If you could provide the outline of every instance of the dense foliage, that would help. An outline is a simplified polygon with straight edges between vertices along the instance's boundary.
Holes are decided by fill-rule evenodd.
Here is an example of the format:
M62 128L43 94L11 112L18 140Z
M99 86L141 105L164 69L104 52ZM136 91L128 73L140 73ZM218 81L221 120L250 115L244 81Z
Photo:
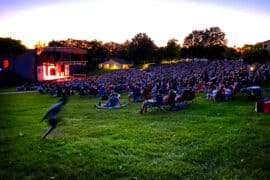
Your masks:
M130 41L128 40L121 44L113 42L104 43L101 41L94 40L90 41L69 39L60 41L52 41L48 44L51 46L66 46L79 47L88 50L88 55L89 65L96 67L98 63L102 62L110 58L115 57L125 59L136 65L139 65L145 63L157 62L158 63L165 59L168 60L186 58L205 58L211 60L216 60L225 59L234 60L242 58L247 62L264 62L270 59L266 57L266 53L262 51L263 46L262 42L255 45L245 45L241 48L235 48L227 47L227 39L225 39L225 33L218 27L210 27L209 29L199 30L194 30L185 37L182 48L176 39L170 39L165 47L160 47L156 46L153 40L145 33L137 33Z
M236 51L236 49L229 47L225 47L225 53L224 51L225 55L225 58L231 60L236 60L240 59L242 54L241 53L241 52Z
M211 27L210 29L200 30L195 30L186 37L185 37L183 46L188 48L189 47L202 47L221 46L225 46L226 44L225 33L218 27Z
M23 45L22 45L20 40L17 40L9 38L1 38L0 36L0 56L16 56L21 54L25 51L26 47Z
M152 60L153 59L154 51L156 47L156 46L150 37L146 36L148 35L144 33L138 33L132 40L129 46L128 53L129 51L129 58L133 60L135 65L138 65L143 64Z
M179 44L177 44L177 40L175 39L170 39L167 43L165 57L169 59L179 59L180 57L181 48Z
M218 27L211 27L210 29L200 30L195 30L187 36L184 40L182 52L183 57L187 58L206 58L211 60L216 59L224 59L225 57L225 50L226 44L225 33Z
M247 49L243 54L243 60L248 63L252 63L257 62L263 63L267 61L270 61L270 57L267 50L262 48L262 45L259 45L257 44L253 46L249 46L249 48L247 48Z

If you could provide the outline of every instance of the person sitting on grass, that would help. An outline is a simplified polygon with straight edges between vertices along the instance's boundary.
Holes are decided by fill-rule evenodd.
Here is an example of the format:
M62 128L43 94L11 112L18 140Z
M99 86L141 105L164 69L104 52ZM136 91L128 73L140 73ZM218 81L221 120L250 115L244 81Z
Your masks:
M163 110L163 107L162 107L164 104L163 99L162 90L159 90L155 99L148 99L143 102L142 105L140 112L140 114L145 114L143 113L147 112L147 107L150 106L157 107L161 110Z
M112 107L119 106L121 105L120 100L117 93L112 93L112 96L108 99L108 103L104 106L108 107Z
M195 93L192 89L191 87L187 87L189 88L185 89L183 93L178 99L179 102L190 101L192 101L195 97Z
M225 99L225 92L226 90L224 86L223 85L219 87L216 93L214 100L217 102L224 101Z
M169 105L168 110L171 111L174 109L175 105L176 91L172 89L171 89L169 94L167 103L165 103Z
M47 119L48 122L50 126L46 132L43 136L43 138L44 140L47 136L48 135L56 128L56 126L58 123L60 119L60 118L57 117L58 113L61 111L62 107L66 104L68 99L66 98L68 97L64 97L60 99L60 102L55 104L51 106L44 116L41 120L41 122L46 119Z
M134 102L139 102L141 97L141 87L138 85L136 85L133 91L133 97L134 101L133 99Z
M151 89L150 85L146 85L143 90L142 97L143 95L144 100L151 99Z

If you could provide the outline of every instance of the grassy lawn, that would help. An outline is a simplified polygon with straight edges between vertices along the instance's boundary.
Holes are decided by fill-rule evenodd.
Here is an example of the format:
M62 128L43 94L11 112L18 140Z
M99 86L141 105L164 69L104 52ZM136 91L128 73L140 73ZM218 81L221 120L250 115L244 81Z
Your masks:
M36 93L28 93L25 94L0 95L1 114L0 133L0 179L187 179L266 179L270 177L270 114L254 113L254 102L245 100L245 97L239 96L229 102L217 103L203 99L203 94L199 94L194 102L185 109L177 112L159 112L154 109L144 115L139 115L140 103L130 105L122 109L97 109L93 107L97 102L96 97L80 97L76 95L71 98L61 113L63 120L59 126L46 140L40 139L48 126L45 122L38 123L46 111L52 104L57 102L58 98ZM127 96L123 96L121 102L126 101Z
M0 88L0 93L3 92L16 92L16 90L17 92L16 87L8 87L4 88Z

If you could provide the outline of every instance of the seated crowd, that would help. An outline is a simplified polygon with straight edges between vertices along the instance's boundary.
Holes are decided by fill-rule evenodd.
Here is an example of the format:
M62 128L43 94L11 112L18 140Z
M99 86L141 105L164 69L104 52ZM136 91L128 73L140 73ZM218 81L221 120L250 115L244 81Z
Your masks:
M161 90L158 91L155 98L154 99L152 98L145 99L142 103L140 114L147 112L147 108L150 107L156 107L160 110L163 111L167 110L170 111L174 111L184 109L186 106L188 101L192 101L195 97L195 93L191 88L187 88L182 94L177 94L177 92L173 89L170 90L168 95L163 95L163 91Z
M110 98L111 91L118 93L126 92L128 94L130 102L143 102L148 99L148 105L151 101L149 99L157 100L155 96L160 93L164 96L168 94L168 103L171 107L170 109L174 108L173 98L180 102L184 102L184 99L193 99L192 95L187 98L187 89L198 92L203 92L207 94L207 99L212 99L216 101L221 101L228 100L238 93L241 88L264 85L270 83L270 63L258 64L260 63L254 64L256 68L251 71L249 68L250 65L246 64L239 60L230 61L226 60L221 60L219 61L195 62L184 62L176 64L155 66L142 70L134 68L125 70L114 71L98 76L93 77L83 80L76 80L61 82L44 82L38 83L37 88L40 93L44 94L48 93L54 96L69 96L77 93L81 96L97 96L101 99L106 100ZM35 89L25 85L22 89ZM142 106L142 112L147 110ZM172 89L175 94L172 95Z

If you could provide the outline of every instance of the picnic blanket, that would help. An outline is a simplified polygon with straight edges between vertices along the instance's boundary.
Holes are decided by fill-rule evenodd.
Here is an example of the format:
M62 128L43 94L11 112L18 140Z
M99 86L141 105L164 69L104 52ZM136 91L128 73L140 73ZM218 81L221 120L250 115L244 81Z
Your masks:
M106 104L103 104L97 105L94 107L101 109L117 109L122 108L128 105L127 101L126 103L123 103L120 105L113 106L111 107Z

